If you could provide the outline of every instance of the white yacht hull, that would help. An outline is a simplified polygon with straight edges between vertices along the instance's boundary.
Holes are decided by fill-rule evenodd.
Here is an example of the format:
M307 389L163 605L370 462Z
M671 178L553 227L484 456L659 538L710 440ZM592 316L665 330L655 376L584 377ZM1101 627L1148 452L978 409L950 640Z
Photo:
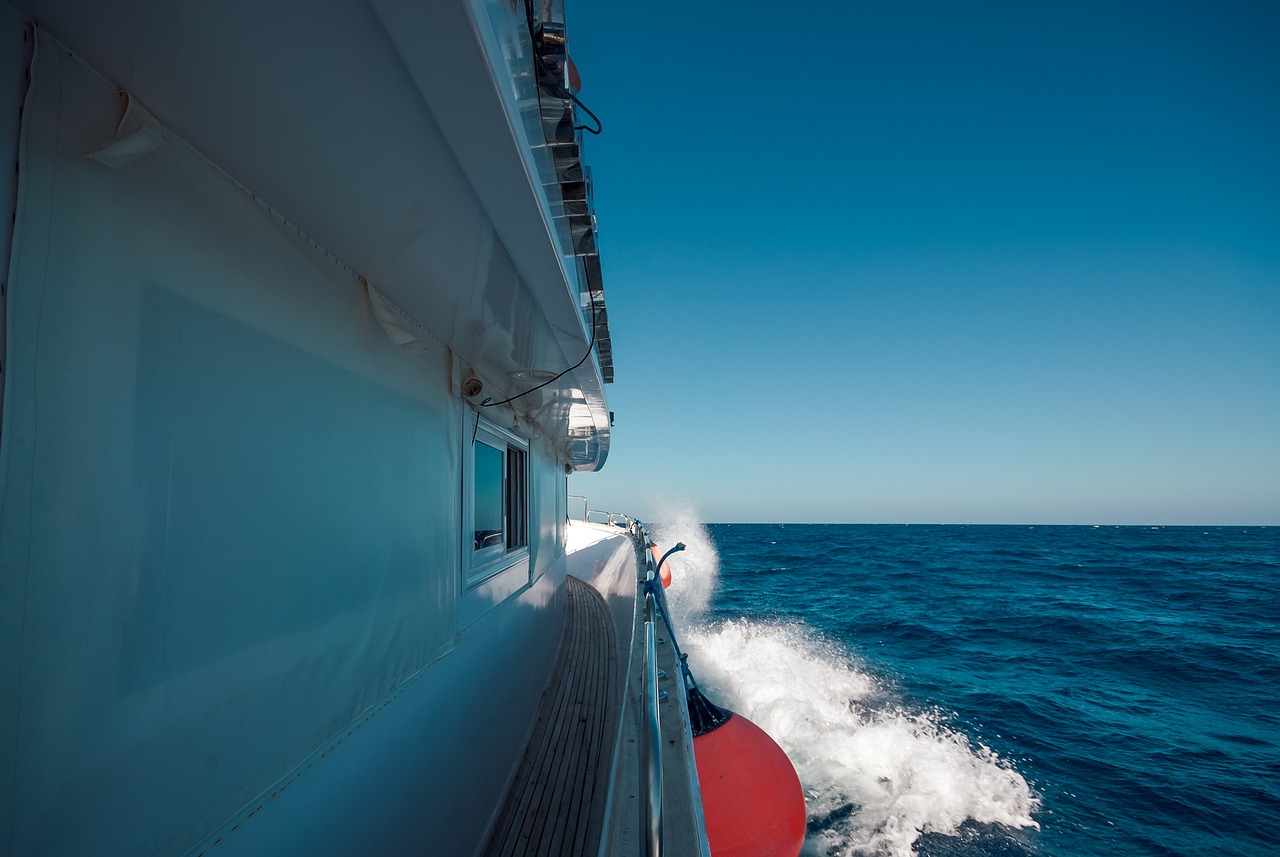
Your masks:
M0 3L0 149L19 164L0 183L14 226L6 232L4 403L0 461L0 851L17 855L477 853L518 765L562 636L563 582L571 571L610 593L629 658L637 565L629 539L614 539L575 558L566 552L566 468L600 466L608 448L599 359L569 367L597 341L575 260L558 244L554 192L542 186L515 98L489 71L512 59L498 40L521 26L506 4L307 4L180 9L167 4ZM528 542L484 575L473 573L466 462L481 417L527 447ZM463 381L481 379L492 403L521 390L510 372L528 367L569 371L560 385L501 408L463 395ZM431 81L442 64L461 77Z

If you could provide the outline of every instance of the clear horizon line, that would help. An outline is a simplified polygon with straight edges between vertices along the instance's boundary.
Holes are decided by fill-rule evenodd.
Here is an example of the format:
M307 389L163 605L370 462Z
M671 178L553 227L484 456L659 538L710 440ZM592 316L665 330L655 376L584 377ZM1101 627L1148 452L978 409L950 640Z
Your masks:
M1096 523L1061 522L888 522L844 521L840 522L824 521L785 521L749 520L747 521L705 521L705 525L787 525L810 526L962 526L1043 527L1144 528L1266 528L1280 527L1280 524L1252 523L1239 524L1207 523Z

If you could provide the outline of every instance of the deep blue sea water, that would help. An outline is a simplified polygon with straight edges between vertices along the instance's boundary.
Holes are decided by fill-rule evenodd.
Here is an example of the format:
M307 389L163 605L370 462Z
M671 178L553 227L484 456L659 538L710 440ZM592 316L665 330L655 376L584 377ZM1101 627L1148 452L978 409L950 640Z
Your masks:
M686 541L669 597L687 632L690 663L705 688L770 732L794 758L808 794L810 826L807 855L1043 855L1053 857L1280 854L1280 528L1024 526L706 525L684 516L656 529L662 542Z

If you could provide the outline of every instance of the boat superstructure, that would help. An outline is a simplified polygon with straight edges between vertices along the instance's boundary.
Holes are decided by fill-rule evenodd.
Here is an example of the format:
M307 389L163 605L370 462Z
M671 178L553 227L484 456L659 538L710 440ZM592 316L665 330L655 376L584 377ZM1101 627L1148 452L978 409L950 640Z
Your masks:
M15 854L476 854L504 847L491 841L527 757L569 638L571 575L594 593L585 603L610 621L610 661L591 852L638 853L645 840L637 793L638 760L620 746L633 721L640 557L635 526L585 525L570 539L565 474L603 465L611 432L603 385L613 377L590 191L559 3L409 2L173 4L167 2L0 2L0 151L16 168L2 171L5 339L0 545L0 850ZM684 825L700 850L694 797Z
M690 682L670 628L663 632L658 565L643 525L621 515L571 522L566 475L605 464L612 422L604 391L614 372L584 138L599 123L580 101L560 1L477 0L178 4L146 0L0 0L0 153L14 168L0 171L4 333L0 440L0 851L17 855L650 854L710 854L684 686Z

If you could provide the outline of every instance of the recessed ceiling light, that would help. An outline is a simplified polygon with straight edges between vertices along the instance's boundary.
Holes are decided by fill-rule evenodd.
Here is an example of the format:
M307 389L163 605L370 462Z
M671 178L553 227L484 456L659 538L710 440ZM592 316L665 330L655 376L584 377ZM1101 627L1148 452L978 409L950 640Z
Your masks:
M508 377L513 380L522 381L535 381L539 382L548 381L556 377L557 373L544 370L532 369L523 369L508 372Z

